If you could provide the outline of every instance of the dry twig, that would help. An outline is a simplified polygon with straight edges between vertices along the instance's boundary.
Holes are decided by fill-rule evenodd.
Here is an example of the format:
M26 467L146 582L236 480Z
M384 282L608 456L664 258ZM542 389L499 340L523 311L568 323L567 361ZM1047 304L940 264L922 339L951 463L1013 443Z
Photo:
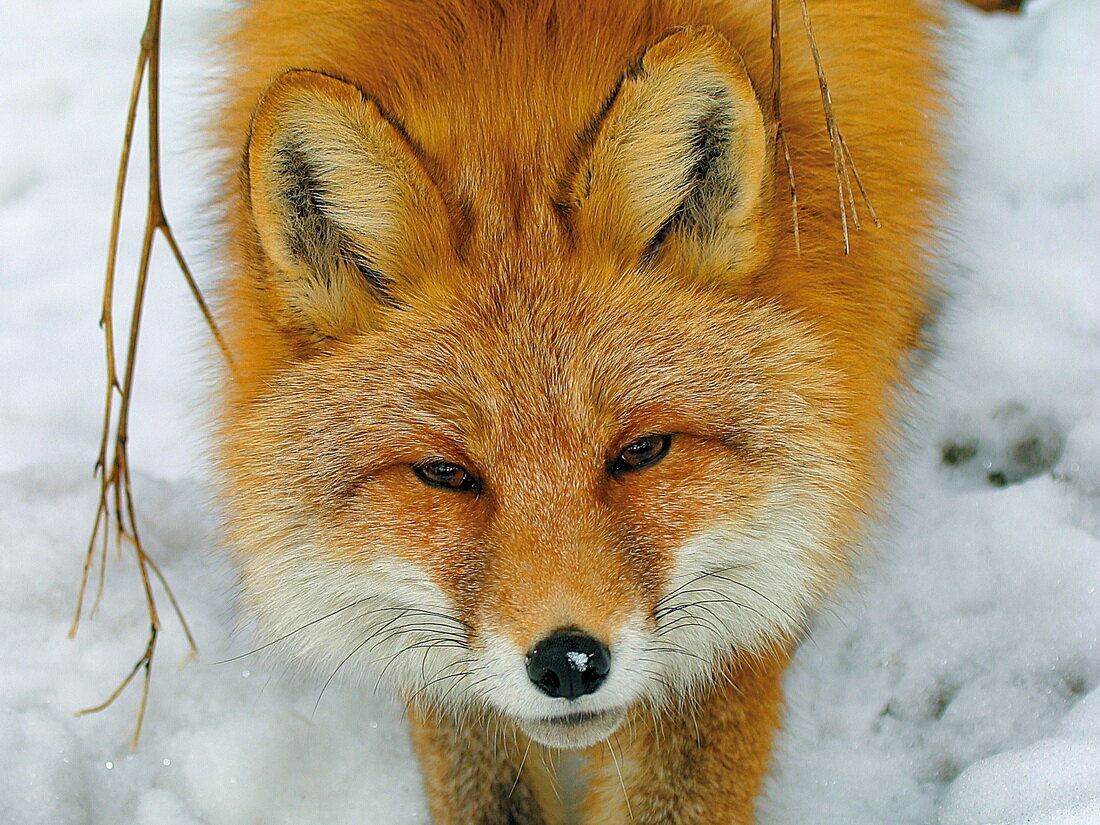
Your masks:
M160 569L144 549L137 526L127 448L130 405L132 399L136 354L152 250L157 232L165 238L193 296L223 354L232 366L232 358L173 234L163 208L160 177L159 90L160 31L162 0L151 0L131 91L115 193L100 325L104 329L107 373L103 425L95 472L100 480L100 494L92 532L85 557L75 612L69 635L75 637L83 611L89 578L99 549L99 576L93 612L101 600L109 545L113 544L120 555L124 542L134 550L149 618L149 632L143 652L127 676L104 702L77 714L95 712L112 705L139 672L143 672L142 691L131 746L136 747L142 729L157 641L161 624L151 580L158 580L181 624L192 656L197 652L194 638L172 591ZM115 351L113 304L122 207L139 100L143 82L147 80L148 113L148 178L147 207L125 360L120 383Z
M771 84L773 117L776 125L775 142L777 150L781 151L787 173L792 214L792 221L796 253L801 254L798 205L794 174L783 125L781 101L781 70L780 13L779 0L771 0L770 46L772 55L772 67Z
M804 28L814 62L825 115L827 131L832 149L840 206L841 224L845 254L850 253L849 210L852 222L857 230L862 230L852 186L853 178L875 226L881 225L848 147L837 123L806 0L799 0ZM798 201L793 168L783 123L781 99L781 23L780 0L771 0L770 8L771 14L770 41L772 60L771 84L772 110L776 130L774 139L777 155L781 154L787 174L792 213L792 223L796 252L801 253Z
M851 252L848 225L848 211L850 208L853 225L858 230L862 229L852 188L853 177L875 226L881 226L880 222L863 184L849 149L836 121L831 98L806 1L799 0L805 30L815 65L825 115L827 130L832 148L834 168L836 174L845 254ZM773 5L773 14L778 13Z

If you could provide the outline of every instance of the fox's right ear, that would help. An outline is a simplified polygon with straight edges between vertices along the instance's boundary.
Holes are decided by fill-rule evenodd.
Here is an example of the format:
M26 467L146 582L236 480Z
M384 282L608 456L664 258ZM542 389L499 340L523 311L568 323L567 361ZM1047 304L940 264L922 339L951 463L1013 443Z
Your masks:
M279 306L287 326L311 340L338 339L366 329L385 308L401 306L401 293L424 251L442 248L437 226L445 211L438 194L399 128L389 121L376 103L352 85L319 73L294 70L281 75L264 91L253 116L247 156L248 188L252 215L264 255L269 259Z

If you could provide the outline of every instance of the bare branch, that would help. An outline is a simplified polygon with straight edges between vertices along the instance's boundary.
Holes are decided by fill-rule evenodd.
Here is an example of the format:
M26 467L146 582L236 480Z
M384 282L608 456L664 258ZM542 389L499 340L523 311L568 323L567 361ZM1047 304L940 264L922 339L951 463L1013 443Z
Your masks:
M100 482L98 505L84 561L77 601L69 636L75 637L84 607L87 585L99 549L99 579L93 613L102 598L108 547L113 537L116 550L121 554L124 543L133 550L139 571L150 630L142 653L129 673L102 704L80 711L78 715L99 711L113 704L140 672L144 675L131 747L137 747L148 702L153 662L161 626L152 580L158 581L182 627L192 657L197 653L196 643L177 600L163 573L144 548L138 528L128 450L129 423L138 346L153 247L158 233L166 240L202 315L231 369L235 364L168 223L163 206L160 171L159 68L162 0L150 0L130 97L115 192L100 322L105 336L107 374L102 432L95 470ZM125 357L121 378L116 357L113 309L122 208L137 115L143 82L147 89L148 147L148 173L146 213Z
M772 65L771 84L773 117L776 129L775 142L777 150L781 151L787 173L792 214L792 223L796 253L801 254L799 217L797 195L794 174L783 124L781 100L781 70L780 11L779 0L771 0L771 12L770 45L772 57Z
M862 230L851 182L854 177L862 198L875 225L880 226L880 222L857 170L849 148L840 131L833 108L831 97L806 0L799 0L804 27L813 58L825 115L827 131L832 149L834 168L836 176L841 223L845 254L850 254L849 219L849 209L852 223L856 230ZM777 8L773 2L773 18L777 13Z

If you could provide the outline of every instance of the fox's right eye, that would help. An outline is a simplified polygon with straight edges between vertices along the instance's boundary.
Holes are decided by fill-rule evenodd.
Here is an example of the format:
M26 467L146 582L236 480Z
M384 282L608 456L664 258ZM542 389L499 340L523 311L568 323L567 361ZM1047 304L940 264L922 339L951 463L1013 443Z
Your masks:
M477 492L480 488L480 484L474 475L460 465L451 462L440 460L429 460L412 466L413 470L422 482L430 486L452 490Z
M624 447L617 458L609 464L609 471L615 476L644 468L656 463L668 453L672 438L669 434L662 435L651 435L640 438Z

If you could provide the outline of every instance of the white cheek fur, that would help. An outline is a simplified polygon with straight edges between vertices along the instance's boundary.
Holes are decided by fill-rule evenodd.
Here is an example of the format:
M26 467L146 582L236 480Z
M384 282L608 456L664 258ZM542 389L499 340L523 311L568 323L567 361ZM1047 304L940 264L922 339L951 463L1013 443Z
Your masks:
M670 686L687 690L709 679L712 667L731 651L764 652L772 645L796 636L829 584L822 561L828 554L825 525L819 509L809 508L790 495L775 492L757 520L747 527L714 525L688 542L678 555L666 596L660 601L656 614L655 647Z
M332 673L373 685L383 681L405 701L421 701L459 711L482 705L516 719L542 719L566 712L602 711L624 708L644 695L661 702L708 682L720 660L733 651L758 652L797 633L826 587L821 558L827 553L823 517L796 496L777 493L750 526L713 525L679 550L665 597L659 603L654 624L641 614L632 618L609 640L613 666L599 691L572 701L548 697L536 689L526 674L526 657L499 625L478 627L470 647L468 628L456 617L452 600L414 563L383 556L366 565L337 559L303 542L245 564L243 600L268 639L286 638L278 644L295 660L320 672L327 679Z
M436 695L472 678L465 625L455 617L452 601L415 565L399 559L381 558L365 565L335 560L308 546L298 546L245 566L242 601L268 640L284 638L275 648L292 660L327 677L333 674L372 685L383 682L406 700L416 699L436 687Z

